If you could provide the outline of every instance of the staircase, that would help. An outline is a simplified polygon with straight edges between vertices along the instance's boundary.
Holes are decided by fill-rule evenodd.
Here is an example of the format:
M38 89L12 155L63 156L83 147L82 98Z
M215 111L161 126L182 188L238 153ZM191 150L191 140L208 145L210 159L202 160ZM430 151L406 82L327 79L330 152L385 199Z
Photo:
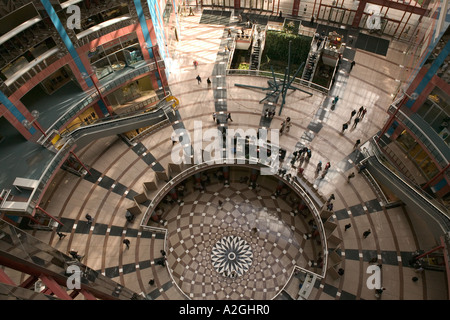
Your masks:
M250 70L259 70L261 59L262 53L264 49L265 40L265 36L267 29L267 25L263 27L262 25L254 25L253 28L253 37L251 53L250 58Z

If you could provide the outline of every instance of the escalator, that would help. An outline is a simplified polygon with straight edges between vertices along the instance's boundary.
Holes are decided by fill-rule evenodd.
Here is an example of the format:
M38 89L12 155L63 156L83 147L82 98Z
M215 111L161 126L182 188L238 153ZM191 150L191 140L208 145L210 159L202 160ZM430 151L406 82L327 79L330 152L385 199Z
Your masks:
M433 203L433 199L424 193L423 190L419 190L387 167L382 162L383 156L372 143L370 152L366 148L362 148L367 157L364 162L367 169L376 180L396 194L406 206L426 222L437 241L442 234L447 234L450 230L450 216L447 210L437 203Z
M55 146L58 150L58 145L62 145L71 138L74 142L78 150L95 140L109 136L159 124L160 123L169 119L178 104L178 100L174 96L169 96L158 103L156 107L150 111L142 111L135 113L105 118L95 123L80 127L61 137L61 138Z

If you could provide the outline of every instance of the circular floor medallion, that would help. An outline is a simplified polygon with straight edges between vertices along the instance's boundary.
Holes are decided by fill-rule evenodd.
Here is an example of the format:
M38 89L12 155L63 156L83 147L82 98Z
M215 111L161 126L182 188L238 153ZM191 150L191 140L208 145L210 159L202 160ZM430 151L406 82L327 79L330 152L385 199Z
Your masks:
M223 276L233 278L242 275L249 270L253 260L253 253L250 245L243 239L237 236L226 236L217 242L213 248L211 254L212 264L217 272Z

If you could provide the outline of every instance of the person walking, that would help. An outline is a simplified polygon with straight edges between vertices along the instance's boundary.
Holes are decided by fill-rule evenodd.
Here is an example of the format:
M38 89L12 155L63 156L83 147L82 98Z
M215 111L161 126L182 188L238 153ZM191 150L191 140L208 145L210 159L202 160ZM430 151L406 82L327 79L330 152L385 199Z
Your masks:
M216 122L216 118L217 116L216 112L213 112L213 116L212 114L213 118L213 121Z
M281 122L281 127L279 131L280 136L283 134L286 126L286 120L283 120L282 124Z
M329 211L333 211L333 203L330 202L327 206L327 210Z
M211 86L211 81L209 77L207 79L207 83L209 89Z
M339 96L337 96L333 99L332 104L335 105L336 105L339 99Z
M356 112L357 114L356 110L352 110L350 120L354 117L352 116L355 116Z
M350 65L349 73L350 72L351 72L353 68L355 65L355 61L353 60Z
M371 230L369 229L367 230L363 233L363 237L364 239L368 237L371 233Z
M361 139L357 139L354 145L353 149L356 149L359 145L361 141L359 140Z
M227 122L229 120L233 122L232 118L231 117L231 113L228 113L227 116Z
M287 117L286 120L286 132L289 132L290 128L292 124L290 120L291 120L290 117Z
M364 108L361 113L361 117L360 115L361 121L363 119L367 111L367 108Z
M59 241L60 240L66 237L66 234L60 232L56 232L56 233L59 237Z
M354 119L354 123L352 128L355 129L353 128L357 128L356 127L360 120L361 119L357 117Z
M232 37L232 33L230 28L228 28L227 32L228 30L228 37Z
M347 181L349 183L351 179L355 177L355 173L353 172L348 176Z
M333 200L335 200L335 195L333 194L331 194L327 201L327 204L331 202Z
M346 231L351 227L351 223L347 224L344 226L344 233Z
M126 246L128 250L130 247L130 243L129 239L124 239L123 242Z
M314 19L315 21L314 16L315 15L312 15L310 21L310 22L311 27L314 23Z
M198 63L195 59L193 62L193 64L195 69L197 69Z
M342 129L341 133L344 133L345 130L348 129L348 123L345 123L342 125Z
M91 225L94 219L92 217L89 213L86 213L85 218L87 219L87 223L90 225Z
M358 111L357 116L358 117L360 117L364 109L364 106L361 106Z
M196 78L198 82L199 85L201 82L201 78L199 74Z

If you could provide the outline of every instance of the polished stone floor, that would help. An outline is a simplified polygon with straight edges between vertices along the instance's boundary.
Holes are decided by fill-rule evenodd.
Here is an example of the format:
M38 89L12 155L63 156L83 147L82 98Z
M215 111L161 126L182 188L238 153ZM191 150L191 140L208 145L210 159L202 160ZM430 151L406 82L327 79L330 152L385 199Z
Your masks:
M271 199L276 186L264 186L258 196L238 181L233 181L228 188L213 182L204 194L198 191L187 194L183 205L174 205L165 211L167 244L163 233L145 229L140 226L142 214L129 224L125 218L126 210L135 205L133 197L144 192L143 182L156 181L156 171L167 168L172 161L170 136L175 128L184 127L192 134L195 121L203 121L203 128L216 128L211 116L214 111L230 112L233 120L227 124L228 128L259 128L263 111L259 101L265 96L259 91L236 87L234 83L264 85L268 79L256 77L224 76L224 65L229 53L223 50L228 41L225 25L200 23L200 14L181 18L180 42L169 43L172 61L168 66L170 90L180 101L177 120L131 147L116 136L104 138L93 142L77 153L93 174L81 178L64 171L58 172L40 205L64 223L62 230L68 236L60 241L54 232L30 231L34 236L64 252L74 249L85 255L84 263L125 286L152 299L276 299L289 296L296 299L298 294L298 279L292 275L294 264L313 271L309 261L317 258L319 248L302 236L309 231L305 221L291 216L288 204L281 199ZM305 145L312 149L311 161L304 165L304 176L326 200L331 193L335 195L332 222L338 225L332 234L342 240L336 250L341 260L336 267L345 269L345 273L336 279L328 276L316 282L309 298L318 300L353 299L375 299L373 290L366 287L368 261L374 258L382 264L383 300L414 299L447 299L446 277L443 272L427 270L419 274L407 263L416 249L429 250L439 245L412 209L399 205L387 208L361 174L347 182L347 175L356 171L355 162L359 151L353 147L358 138L364 143L380 130L387 117L386 111L400 84L409 76L408 59L404 54L405 44L391 41L386 55L380 55L355 48L349 48L329 97L314 91L312 97L300 91L289 92L282 115L276 115L270 124L271 128L280 128L281 123L288 115L292 120L292 128L280 138L280 145L290 153L298 146ZM224 273L210 252L227 237L240 237L251 248L252 258L245 262L240 275L232 277ZM358 127L341 134L342 123L349 121L351 111L363 105L369 110ZM331 161L330 172L322 180L315 175L315 163ZM25 275L6 269L7 274L20 283L25 279ZM335 110L331 110L331 101L338 94L340 98ZM84 217L88 211L95 219L89 226ZM166 266L160 265L162 249L166 252ZM357 62L350 74L348 67L351 58ZM370 227L371 233L366 239L361 235ZM130 240L129 250L121 241L126 238ZM208 88L206 80L210 76L213 87ZM148 201L138 205L145 212ZM204 79L200 85L195 78L198 74ZM193 58L200 63L194 70ZM234 28L235 17L231 17L230 24ZM259 232L252 234L251 229L256 226ZM420 279L416 283L411 280L415 275ZM219 210L218 199L224 202ZM343 228L350 223L351 229Z

